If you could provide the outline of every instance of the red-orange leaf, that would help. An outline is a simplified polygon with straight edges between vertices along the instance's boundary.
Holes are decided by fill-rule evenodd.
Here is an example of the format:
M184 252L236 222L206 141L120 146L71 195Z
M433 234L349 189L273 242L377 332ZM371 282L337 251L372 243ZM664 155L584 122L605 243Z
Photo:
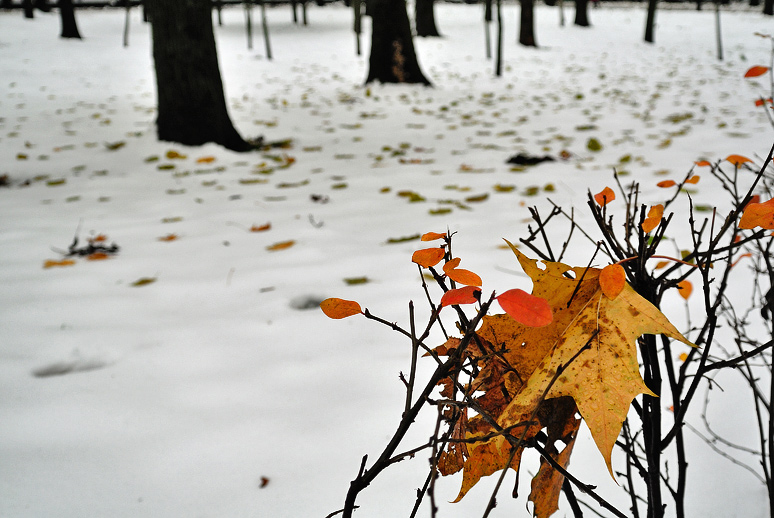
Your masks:
M421 241L431 241L444 238L447 235L444 233L428 232L421 236Z
M161 237L158 238L159 241L163 241L167 242L176 240L179 237L175 234L168 234L168 235Z
M676 185L676 182L673 180L664 180L662 181L657 183L656 185L661 188L666 188L671 187Z
M762 75L766 73L769 69L769 67L761 66L754 66L747 70L744 76L746 78L757 77Z
M696 166L703 167L711 166L712 165L709 161L703 160L701 161L699 161L695 162Z
M700 178L700 176L698 175L694 175L687 179L686 179L685 183L690 184L696 184L699 182Z
M601 192L597 193L594 197L595 201L601 206L605 206L608 202L609 203L615 199L615 194L613 190L609 187L605 187Z
M725 160L731 163L735 166L737 167L744 163L751 162L752 162L752 160L746 157L739 155L733 154L728 156Z
M687 300L692 293L693 287L691 281L683 280L676 285L679 289L679 293L681 297Z
M441 298L441 305L442 307L446 306L464 304L469 304L477 302L479 300L481 289L475 286L467 286L447 291Z
M328 298L321 302L320 305L321 310L330 318L335 319L340 319L362 313L362 310L360 306L357 302L338 298Z
M599 275L599 282L602 292L611 300L616 298L622 291L626 283L624 268L619 264L612 264L603 268Z
M441 248L431 248L427 249L424 249L414 252L412 256L412 262L413 262L423 267L427 268L437 265L443 258L446 252Z
M250 229L251 232L261 232L266 231L271 229L271 223L267 223L259 226L253 225Z
M103 252L95 252L86 256L85 258L90 261L103 260L107 259L111 256Z
M215 157L213 156L204 156L199 158L195 161L198 163L211 163L215 161Z
M520 289L513 289L505 292L497 297L498 302L504 311L518 322L529 327L542 327L550 324L553 320L553 313L551 308L546 299L531 295Z
M763 203L758 203L750 202L745 208L739 223L739 229L751 229L757 227L770 230L774 229L774 198Z

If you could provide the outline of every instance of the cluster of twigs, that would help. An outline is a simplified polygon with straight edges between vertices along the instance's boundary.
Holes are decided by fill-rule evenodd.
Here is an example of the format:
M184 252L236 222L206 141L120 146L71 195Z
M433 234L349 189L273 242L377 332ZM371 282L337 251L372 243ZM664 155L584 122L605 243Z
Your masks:
M631 502L626 514L595 492L595 487L582 481L556 463L543 446L545 433L531 439L502 428L477 402L470 383L478 374L478 359L470 353L473 344L482 349L476 330L495 298L481 299L474 315L468 315L458 306L454 306L461 338L458 347L443 357L425 343L436 324L448 338L425 281L422 287L432 312L423 330L417 328L413 302L409 302L409 329L364 311L366 317L389 327L411 342L410 374L400 376L406 391L404 411L393 436L373 463L365 455L346 495L344 508L327 516L352 517L358 495L387 468L424 451L429 453L431 469L416 495L410 518L416 516L422 502L428 500L431 517L438 513L434 491L441 454L450 444L466 441L453 434L463 409L472 409L510 442L512 455L518 448L532 448L565 477L563 491L575 517L583 515L578 503L590 498L596 501L595 514L658 518L668 514L684 518L688 476L686 431L699 434L724 457L743 465L767 486L774 517L774 461L770 452L774 439L771 405L773 398L771 349L774 342L774 260L770 257L774 241L766 230L744 231L738 228L739 217L755 192L774 193L774 179L770 175L773 147L751 181L741 174L740 165L712 164L710 173L730 195L730 210L724 216L716 207L709 216L699 220L690 195L682 188L694 172L688 172L665 208L687 199L691 245L666 268L655 269L649 260L661 256L661 249L673 241L665 237L674 215L668 214L649 235L641 229L648 208L639 201L639 185L622 186L616 175L619 190L625 201L624 221L616 222L608 205L599 206L589 194L588 205L601 238L595 239L575 221L574 215L555 205L544 219L537 209L530 209L534 223L520 243L546 261L561 261L575 235L591 241L604 256L624 267L629 285L658 308L665 293L690 277L700 286L702 304L700 321L688 321L690 338L699 346L677 363L668 338L646 335L640 338L643 378L649 389L661 398L642 395L631 403L637 419L626 420L617 444L626 461L615 471ZM713 399L705 397L703 417L706 436L685 418L701 387L712 387L714 377L721 371L738 372L749 388L758 426L759 447L741 446L713 431L706 416ZM753 283L749 309L733 303L729 288L739 267L739 258L750 258ZM436 418L433 433L427 442L400 452L402 443L422 410L435 407ZM417 378L417 365L420 349L435 362L435 370L423 385ZM548 225L569 221L568 237L560 246L549 238ZM494 507L506 470L502 471L482 516L487 517ZM438 384L445 379L452 379L452 397L438 397ZM445 292L455 285L430 267L434 280ZM735 454L743 450L759 460L759 466L748 465ZM451 259L451 235L446 235L446 260ZM666 458L676 459L677 469L670 470ZM518 424L527 430L531 420ZM671 403L671 409L664 408L663 400Z

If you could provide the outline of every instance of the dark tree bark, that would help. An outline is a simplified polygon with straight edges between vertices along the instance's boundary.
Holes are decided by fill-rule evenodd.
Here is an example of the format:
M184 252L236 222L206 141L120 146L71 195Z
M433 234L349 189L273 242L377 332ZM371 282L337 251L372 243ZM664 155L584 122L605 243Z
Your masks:
M10 9L12 8L12 4L11 0L0 0L0 9Z
M521 7L520 20L519 43L525 46L537 47L534 22L534 0L520 0Z
M59 6L61 21L61 33L60 37L72 39L82 39L78 29L76 21L74 8L72 0L59 0Z
M49 12L51 11L51 7L49 4L48 0L34 0L33 4L34 8L35 8L43 12Z
M575 0L575 15L574 24L580 26L589 27L590 25L588 14L588 8L589 0Z
M417 36L424 37L439 37L441 36L437 28L434 13L434 4L435 0L416 0L415 5L415 26Z
M193 146L214 142L234 151L246 151L254 148L237 133L228 114L219 67L212 24L210 0L148 0L147 5L152 25L153 55L155 64L158 99L157 131L158 139Z
M764 0L764 6L763 13L766 15L774 16L774 0Z
M648 0L647 14L646 19L646 24L644 40L649 43L654 43L654 34L655 18L657 7L657 0Z
M366 83L376 80L385 83L418 83L430 85L419 66L413 43L410 24L406 8L405 0L370 0L368 4L368 13L372 19L372 33L371 50L369 62L369 72Z
M756 7L762 4L760 0L750 0L749 5L752 7Z
M34 6L32 0L22 0L22 6L24 14L24 17L30 19L34 18Z

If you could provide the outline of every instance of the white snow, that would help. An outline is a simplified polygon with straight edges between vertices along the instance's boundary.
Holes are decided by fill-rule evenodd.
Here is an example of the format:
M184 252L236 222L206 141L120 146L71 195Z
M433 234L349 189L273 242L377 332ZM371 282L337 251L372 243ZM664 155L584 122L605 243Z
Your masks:
M428 314L411 253L422 245L417 241L388 245L388 240L430 231L455 230L455 251L490 289L530 288L501 239L524 237L529 205L549 210L548 197L590 221L584 210L587 194L612 184L614 166L642 184L642 201L655 204L669 196L654 184L665 178L681 179L697 159L716 161L734 152L758 160L768 152L774 132L754 99L765 93L766 81L742 79L749 66L769 63L769 43L753 34L772 32L772 20L756 12L722 12L724 62L716 59L713 11L659 11L655 45L643 44L644 5L591 9L592 28L560 27L557 8L537 7L537 50L516 45L517 6L505 5L505 73L497 80L485 56L481 6L438 4L436 21L445 38L415 41L420 64L435 86L361 85L367 73L368 20L363 38L364 56L356 57L350 12L340 5L309 7L310 26L293 26L288 6L268 9L274 60L265 59L256 8L254 48L248 51L241 8L224 9L224 25L216 28L222 74L233 120L243 135L294 140L291 149L270 152L295 158L295 164L268 174L254 174L266 158L260 153L236 154L214 145L190 148L154 139L155 84L148 27L133 10L129 48L122 48L123 10L80 10L77 15L83 41L60 40L56 13L24 20L19 12L0 12L0 175L8 174L11 186L0 192L0 517L321 517L340 508L364 453L375 459L397 424L405 395L397 373L408 368L410 344L385 327L361 318L330 321L314 305L329 296L353 299L385 319L408 326L407 301L416 300L419 320ZM747 472L714 455L701 441L691 443L690 516L766 516L765 489ZM357 516L407 517L428 464L422 455L391 468L360 496ZM572 471L625 511L626 496L610 477L586 434L575 448ZM60 258L79 228L79 246L100 233L122 248L115 257L44 270L43 261ZM480 516L493 482L486 478L459 504L447 504L459 491L459 476L438 482L441 516ZM525 464L518 501L502 496L495 516L524 516L534 455ZM518 152L558 155L564 149L573 156L515 173L504 161ZM696 203L723 204L724 196L708 176L697 186ZM418 421L409 448L432 433L433 415ZM590 245L576 247L564 261L585 266ZM682 302L676 296L664 309L675 322L683 320ZM294 239L291 248L269 252L267 246ZM596 154L585 147L591 136L604 145ZM426 200L412 203L400 191L414 191ZM349 286L343 279L365 276L370 282ZM156 278L150 285L131 287L140 278ZM166 159L169 149L188 158ZM248 231L270 222L268 232ZM485 202L465 201L487 193Z

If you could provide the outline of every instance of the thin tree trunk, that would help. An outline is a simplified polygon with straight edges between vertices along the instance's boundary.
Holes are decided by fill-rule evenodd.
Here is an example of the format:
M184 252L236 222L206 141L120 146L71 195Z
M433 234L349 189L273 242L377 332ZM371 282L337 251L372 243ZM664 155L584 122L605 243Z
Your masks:
M159 140L177 142L185 145L196 146L209 142L214 142L234 151L246 151L254 148L238 134L228 114L219 67L212 22L210 0L148 0L148 8L152 23L153 55L155 64L158 99L157 131Z
M75 16L74 8L72 0L59 0L59 6L61 21L61 33L60 37L72 39L82 39L78 29Z
M369 72L366 82L379 81L383 83L418 83L430 85L429 81L421 71L415 52L409 19L406 10L405 0L371 0L368 7L368 12L372 19L372 39L369 63Z
M722 61L724 57L723 51L722 36L721 28L720 9L720 0L715 0L716 35L717 57L719 61Z
M266 56L268 60L272 60L272 53L271 48L269 31L267 17L266 8L264 0L259 0L261 10L262 22L262 30L264 38Z
M252 50L253 46L252 20L252 0L249 0L244 3L245 15L246 28L247 42L247 46L248 50Z
M126 0L125 11L125 22L123 36L123 46L128 48L129 44L129 36L130 22L131 8L131 4L130 0Z
M485 44L486 56L487 60L491 59L492 55L491 48L491 34L490 27L492 20L492 0L485 0L484 19L485 40Z
M356 55L360 56L362 52L361 49L362 18L362 5L361 0L352 0L352 5L354 12L354 24L353 29L355 34L356 42Z
M501 4L501 0L496 0L497 24L497 36L496 59L496 76L500 78L502 71L502 60L503 38L503 25Z
M648 0L645 34L644 38L646 42L650 43L654 43L654 33L655 19L657 7L657 0Z
M774 0L764 0L764 5L763 14L771 16L774 16Z
M12 8L12 1L10 0L0 0L0 9L8 10Z
M537 44L535 35L534 14L534 0L520 0L521 7L520 20L519 43L525 46L537 47Z

